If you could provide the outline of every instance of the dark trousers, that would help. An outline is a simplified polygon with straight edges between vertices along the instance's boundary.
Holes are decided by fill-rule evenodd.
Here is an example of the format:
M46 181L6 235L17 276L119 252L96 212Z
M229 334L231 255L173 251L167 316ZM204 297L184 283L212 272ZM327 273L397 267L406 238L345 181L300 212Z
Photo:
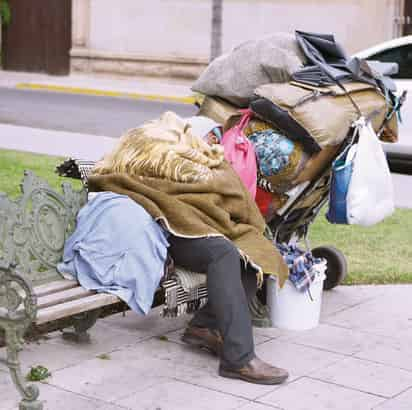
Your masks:
M254 297L257 289L256 276L253 272L247 272L242 267L239 252L231 242L221 237L194 239L188 239L169 236L170 246L169 250L176 264L190 270L207 274L208 303L195 314L190 324L194 326L216 329L221 333L223 340L223 349L221 357L222 364L233 368L240 368L250 361L254 356L254 346L251 316L247 302Z

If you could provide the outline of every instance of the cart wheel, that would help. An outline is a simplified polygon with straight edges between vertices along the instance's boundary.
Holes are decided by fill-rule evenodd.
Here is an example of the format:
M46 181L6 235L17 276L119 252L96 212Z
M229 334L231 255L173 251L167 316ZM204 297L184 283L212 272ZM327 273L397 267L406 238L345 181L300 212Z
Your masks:
M347 264L346 259L342 252L334 247L330 246L322 246L313 249L312 254L317 258L323 258L327 260L326 278L324 282L324 290L329 290L335 287L343 281L347 274Z

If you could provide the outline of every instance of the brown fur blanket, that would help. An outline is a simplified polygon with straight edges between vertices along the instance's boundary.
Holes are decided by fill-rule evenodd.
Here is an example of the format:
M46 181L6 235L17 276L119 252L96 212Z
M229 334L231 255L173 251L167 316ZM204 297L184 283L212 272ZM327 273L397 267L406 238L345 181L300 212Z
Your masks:
M278 275L282 285L288 274L288 269L280 254L270 241L264 237L265 223L256 205L237 174L223 158L223 148L219 146L209 146L191 133L191 128L173 113L165 113L161 118L129 131L122 137L116 149L100 161L88 181L90 191L110 191L126 195L138 203L156 220L162 222L169 231L178 236L195 238L211 236L224 236L234 243L248 262L252 264L259 272Z
M217 235L223 235L232 241L253 263L261 268L264 273L278 275L281 283L287 278L288 270L282 258L271 242L264 237L265 222L262 218L258 209L247 191L238 177L227 163L223 163L221 170L216 177L209 181L192 183L182 183L149 177L131 177L125 174L112 174L89 177L89 191L111 191L129 196L143 207L154 219L163 221L166 226L170 231L178 236L191 237L201 237ZM139 221L130 221L131 224Z

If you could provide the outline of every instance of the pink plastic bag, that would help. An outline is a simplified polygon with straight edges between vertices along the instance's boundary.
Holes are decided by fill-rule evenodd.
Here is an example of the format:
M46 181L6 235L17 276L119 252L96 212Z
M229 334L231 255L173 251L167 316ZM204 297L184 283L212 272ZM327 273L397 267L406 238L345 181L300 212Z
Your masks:
M224 133L222 140L222 144L224 147L224 152L225 158L232 166L254 199L256 195L257 175L257 169L256 158L253 144L247 138L244 134L244 131L253 115L251 110L247 109L241 111L243 114L239 123Z

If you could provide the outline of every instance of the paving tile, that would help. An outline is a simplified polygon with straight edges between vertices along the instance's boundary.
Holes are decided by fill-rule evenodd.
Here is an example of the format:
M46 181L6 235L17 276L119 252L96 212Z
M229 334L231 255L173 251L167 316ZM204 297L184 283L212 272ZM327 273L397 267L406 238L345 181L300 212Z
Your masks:
M364 333L359 331L344 328L326 324L320 324L319 326L313 329L301 332L295 336L291 337L289 336L286 340L290 341L295 343L322 349L347 355L351 355L367 348L372 345L382 341L382 337ZM278 340L285 340L281 336Z
M181 341L181 336L182 336L184 332L184 328L165 334L168 339L177 343L185 345L185 343ZM268 341L272 339L270 337L264 336L260 334L254 328L254 339L255 345L259 345Z
M143 337L149 337L145 334L122 332L104 327L98 323L90 330L91 338L91 343L81 344L64 340L61 336L60 332L55 332L51 334L47 335L47 339L43 339L36 342L26 343L20 355L20 359L22 366L22 371L25 372L32 366L37 365L42 365L48 368L52 372L81 362L81 361L90 359L100 354L109 352L127 345L132 345L136 343ZM5 365L0 363L0 369L6 369ZM4 355L1 351L5 349L0 349L0 353Z
M329 324L374 334L389 337L397 337L397 333L404 331L408 333L412 331L412 322L405 312L401 313L392 313L389 311L381 311L377 304L369 304L365 303L365 304L351 308L327 317L324 322ZM386 303L380 303L384 305Z
M18 407L18 403L20 400L20 396L17 391L17 390L12 382L10 374L6 372L0 371L0 390L1 410L14 410Z
M385 401L379 405L374 408L377 410L410 410L412 407L412 389L408 389L408 390L391 399Z
M237 410L272 410L277 409L281 410L281 409L272 405L268 406L261 403L255 402L251 402L243 406L239 407L239 409Z
M155 340L142 343L132 349L127 349L127 351L116 352L116 357L123 355L124 361L128 358L132 360L136 357L149 356L169 365L170 369L166 367L163 371L163 374L178 380L190 383L217 391L230 394L251 400L271 391L277 387L253 384L231 379L223 378L218 375L219 360L207 352L201 351L197 349L192 349L185 345L180 345L173 343Z
M179 381L172 380L162 383L146 389L125 399L118 401L118 404L134 410L156 410L160 409L165 410L191 410L195 408L197 410L213 410L217 409L221 410L236 409L247 402L244 400L230 395L224 394L208 389Z
M300 331L296 331L277 328L276 327L272 327L270 328L254 328L255 335L258 335L266 337L271 339L275 339L281 337L285 340L300 334L301 333Z
M124 408L97 400L90 399L85 397L50 386L44 383L34 383L40 390L39 402L40 400L44 406L44 410L71 410L75 409L88 410L124 410ZM0 372L0 395L1 399L0 406L1 410L16 410L21 399L21 398L17 391L8 374Z
M165 372L164 362L142 357L138 363L131 361L128 363L124 361L112 360L103 360L95 359L84 362L80 365L75 366L55 372L48 382L51 385L83 395L97 399L112 402L129 395L135 392L139 392L149 387L155 386L167 379L159 374ZM156 375L153 369L158 369L158 374Z
M289 371L291 380L301 376L307 375L312 372L342 360L346 357L332 352L328 352L314 348L295 344L290 342L282 341L275 339L256 347L257 355L264 360L279 367L285 368Z
M304 377L286 385L281 387L275 391L259 399L259 401L267 404L274 405L286 410L310 410L314 409L319 410L349 410L370 409L375 405L382 402L382 398L374 395L360 392L328 383Z
M73 393L62 390L46 384L40 384L40 398L44 405L44 410L71 410L75 409L88 410L102 410L102 408L106 410L124 410L124 408L116 405L103 402L98 400L86 398Z
M76 393L111 402L128 396L164 382L179 378L182 374L191 379L208 372L215 373L217 368L217 360L205 353L200 352L195 354L189 350L178 344L155 339L151 339L134 346L111 353L107 360L97 359L87 360L78 365L55 372L48 382L53 385Z
M323 292L322 297L321 321L328 317L330 315L357 305L364 302L378 297L383 291L379 288L363 287L343 286L339 286L331 290Z
M391 339L387 339L380 340L371 345L367 348L355 354L355 357L364 359L407 370L412 371L412 353L410 347L410 341Z
M380 296L361 304L334 314L327 316L324 322L336 325L381 335L396 337L399 332L403 332L412 334L412 298L410 298L412 287L409 285L399 285L397 286L382 286L378 288L384 291Z
M412 372L407 371L351 357L348 357L338 363L312 373L311 377L362 391L383 396L389 398L399 393L412 386Z
M385 401L381 404L373 408L373 410L411 410L411 403L399 402L396 398L394 399L390 399Z
M161 312L162 308L158 307L150 311L148 315L142 316L137 314L132 311L128 311L123 315L122 313L110 316L100 321L104 325L113 330L119 330L129 332L133 334L139 334L147 336L162 335L169 332L184 328L189 320L191 319L191 315L182 315L177 318L165 318L161 317Z
M216 368L215 370L207 373L203 372L195 375L188 373L181 372L178 378L179 380L189 382L199 386L223 393L224 393L250 400L254 400L263 395L275 390L279 386L261 385L249 383L239 380L220 377Z

